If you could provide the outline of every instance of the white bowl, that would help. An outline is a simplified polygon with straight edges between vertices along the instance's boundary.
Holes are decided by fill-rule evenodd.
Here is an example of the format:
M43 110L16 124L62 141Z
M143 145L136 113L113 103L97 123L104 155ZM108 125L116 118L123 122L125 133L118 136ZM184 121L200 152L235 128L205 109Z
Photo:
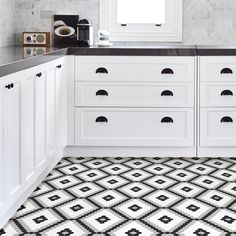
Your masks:
M60 37L68 37L72 36L75 32L75 29L69 26L61 26L55 29L55 34ZM64 29L69 31L69 33L67 34L61 34L60 31Z

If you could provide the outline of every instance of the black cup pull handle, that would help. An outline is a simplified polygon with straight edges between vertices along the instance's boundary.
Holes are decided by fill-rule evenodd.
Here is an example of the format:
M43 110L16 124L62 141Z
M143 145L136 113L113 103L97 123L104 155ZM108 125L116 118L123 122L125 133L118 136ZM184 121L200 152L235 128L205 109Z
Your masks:
M162 96L174 96L173 92L169 90L166 90L162 92L161 95Z
M233 123L233 119L231 117L227 116L225 118L224 116L221 120L221 123Z
M96 96L108 96L108 92L104 90L100 90L96 92Z
M108 119L106 117L102 116L101 116L96 119L96 123L108 123Z
M10 90L12 88L14 88L14 84L12 83L7 85L4 87Z
M161 74L172 74L173 76L174 72L173 70L169 68L166 68L162 70Z
M41 71L40 73L36 74L37 77L41 77L42 75Z
M161 121L161 123L174 123L173 119L170 117L164 117Z
M221 74L233 74L233 73L232 69L228 68L224 68L221 70Z
M59 65L55 67L59 68L58 69L62 68L62 65Z
M108 74L108 70L106 68L102 67L101 67L96 70L96 74Z
M223 92L222 90L221 96L233 96L233 92L230 90L224 90Z

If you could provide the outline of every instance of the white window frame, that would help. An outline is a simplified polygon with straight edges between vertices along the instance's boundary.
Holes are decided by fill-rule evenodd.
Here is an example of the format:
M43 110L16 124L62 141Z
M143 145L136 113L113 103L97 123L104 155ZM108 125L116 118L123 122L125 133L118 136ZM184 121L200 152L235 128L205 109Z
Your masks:
M122 26L116 22L117 16L117 0L100 0L100 29L108 30L111 34L111 41L133 41L140 42L138 41L147 42L182 42L182 0L166 0L166 23L157 27L155 24L127 24L126 26Z

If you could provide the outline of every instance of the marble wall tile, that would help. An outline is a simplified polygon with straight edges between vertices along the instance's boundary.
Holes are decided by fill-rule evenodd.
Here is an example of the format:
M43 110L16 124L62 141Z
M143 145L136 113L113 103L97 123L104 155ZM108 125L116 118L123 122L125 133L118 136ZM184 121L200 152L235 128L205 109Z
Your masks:
M0 0L0 46L4 46L11 45L15 44L15 0Z
M53 26L53 14L60 14L75 13L80 15L80 18L90 18L94 23L95 33L99 26L99 0L0 0L1 5L0 12L0 38L0 45L10 44L14 43L14 34L17 43L21 43L21 32L26 31L48 31L52 32ZM229 45L236 45L236 0L183 0L183 44L188 45L220 45L224 44Z

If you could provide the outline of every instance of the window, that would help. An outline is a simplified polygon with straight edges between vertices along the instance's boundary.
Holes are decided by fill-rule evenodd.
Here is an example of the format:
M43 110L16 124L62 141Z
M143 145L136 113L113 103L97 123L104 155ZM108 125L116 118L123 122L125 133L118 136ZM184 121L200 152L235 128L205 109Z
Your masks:
M112 41L159 41L171 41L180 42L182 39L182 0L100 0L100 28L110 32Z

